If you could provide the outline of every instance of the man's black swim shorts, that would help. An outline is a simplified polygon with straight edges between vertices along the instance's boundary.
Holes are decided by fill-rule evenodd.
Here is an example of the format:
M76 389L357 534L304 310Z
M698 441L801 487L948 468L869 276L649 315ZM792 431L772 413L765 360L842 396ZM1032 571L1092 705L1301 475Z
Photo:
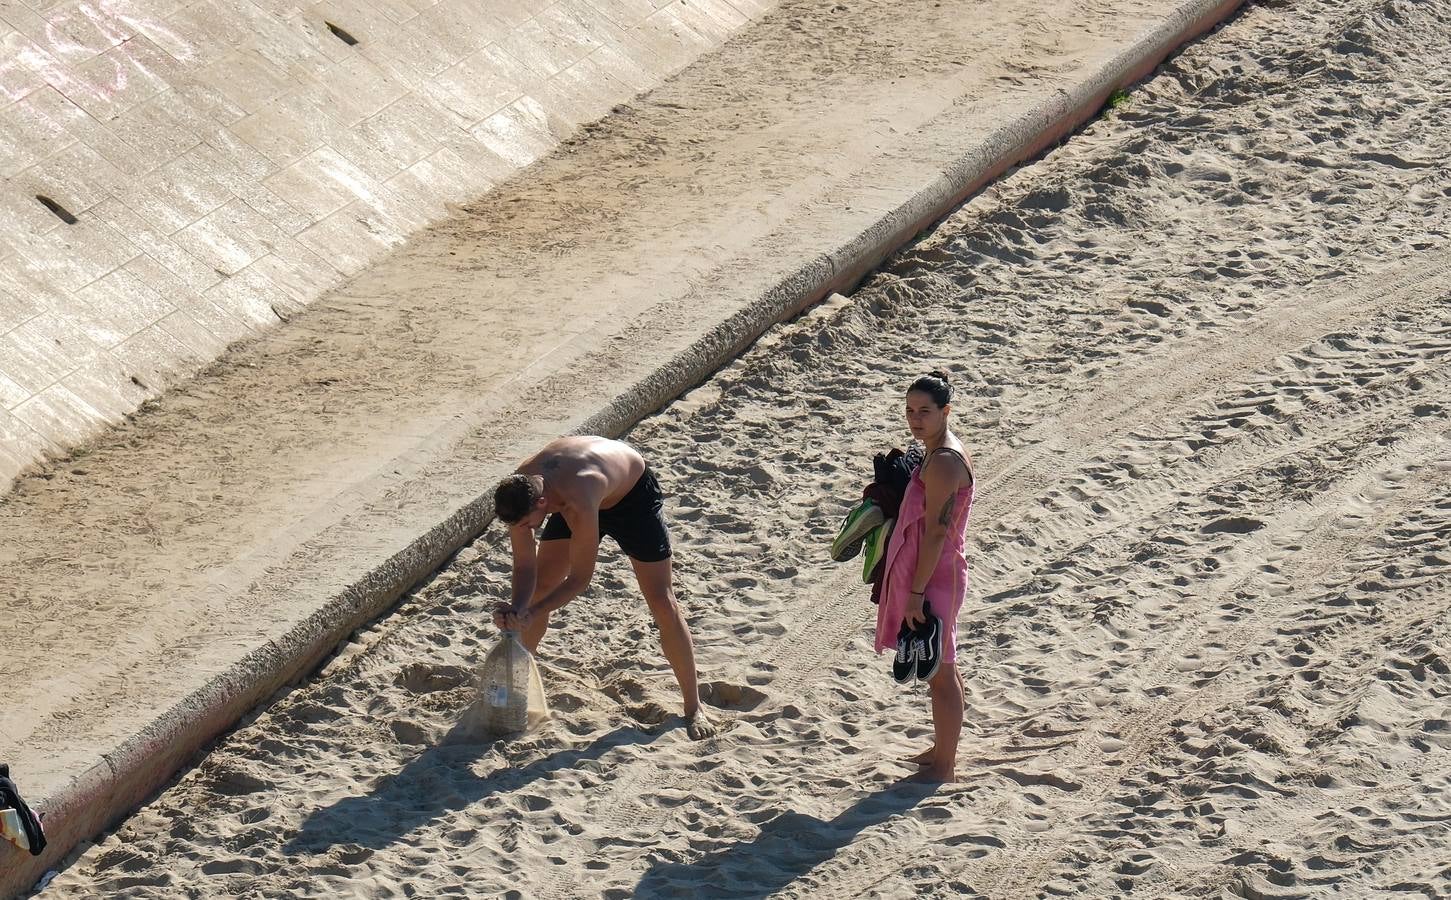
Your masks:
M657 562L671 557L670 540L662 514L663 494L653 472L647 468L629 492L616 505L599 511L599 525L601 537L607 535L614 538L626 555L641 562ZM541 535L541 541L570 539L572 532L561 514L555 513L548 517Z

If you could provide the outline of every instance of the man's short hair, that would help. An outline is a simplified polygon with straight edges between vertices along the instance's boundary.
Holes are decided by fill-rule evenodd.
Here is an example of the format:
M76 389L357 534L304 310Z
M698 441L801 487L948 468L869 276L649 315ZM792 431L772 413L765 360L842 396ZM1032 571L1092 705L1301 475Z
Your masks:
M527 475L516 473L502 480L496 488L494 496L495 511L497 516L508 525L513 525L528 516L535 506L542 493L534 479Z

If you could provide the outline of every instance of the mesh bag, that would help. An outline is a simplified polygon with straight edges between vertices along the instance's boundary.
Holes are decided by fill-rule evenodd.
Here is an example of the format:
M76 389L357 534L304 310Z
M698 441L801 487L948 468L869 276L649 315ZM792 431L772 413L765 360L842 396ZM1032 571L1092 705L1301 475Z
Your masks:
M460 723L463 736L476 740L486 740L531 730L547 718L549 713L538 668L532 656L513 632L506 631L476 670L477 697L466 710Z

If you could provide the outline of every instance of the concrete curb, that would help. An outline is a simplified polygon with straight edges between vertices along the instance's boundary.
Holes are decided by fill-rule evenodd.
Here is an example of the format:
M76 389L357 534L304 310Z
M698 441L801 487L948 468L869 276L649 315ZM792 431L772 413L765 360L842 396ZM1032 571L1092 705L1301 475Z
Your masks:
M76 846L116 823L160 788L201 749L280 688L310 671L353 631L388 609L398 598L486 528L493 516L490 498L477 497L354 582L341 587L329 601L279 639L259 647L178 704L157 715L149 725L107 755L99 763L52 794L31 802L47 816L49 847L41 857L23 856L8 846L0 847L0 896L11 897L26 892L46 870L59 864ZM1005 124L905 202L843 246L809 260L750 305L719 323L666 363L620 393L574 431L616 436L715 372L772 326L835 292L844 293L901 246L1013 166L1033 158L1095 116L1111 93L1142 78L1182 45L1208 31L1237 9L1244 0L1190 0L1165 22L1106 63L1071 91L1063 91Z

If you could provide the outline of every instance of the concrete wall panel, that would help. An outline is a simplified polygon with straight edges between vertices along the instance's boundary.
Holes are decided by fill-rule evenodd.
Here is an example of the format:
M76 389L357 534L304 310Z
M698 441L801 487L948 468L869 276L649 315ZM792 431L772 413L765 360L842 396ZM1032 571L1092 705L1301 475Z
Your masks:
M0 490L41 457L73 447L218 357L227 345L277 324L432 222L541 157L575 130L719 45L772 5L766 0L209 0L13 0L0 5L0 437Z

